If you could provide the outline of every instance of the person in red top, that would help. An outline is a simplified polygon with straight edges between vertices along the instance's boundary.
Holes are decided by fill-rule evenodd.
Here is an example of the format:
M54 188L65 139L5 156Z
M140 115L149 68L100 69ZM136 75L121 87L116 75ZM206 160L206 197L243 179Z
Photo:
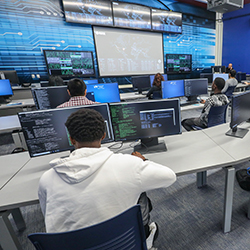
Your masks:
M97 103L90 100L86 97L87 90L86 85L83 80L76 78L72 79L68 82L68 84L67 91L70 96L70 100L56 107L59 108L74 106L89 105Z

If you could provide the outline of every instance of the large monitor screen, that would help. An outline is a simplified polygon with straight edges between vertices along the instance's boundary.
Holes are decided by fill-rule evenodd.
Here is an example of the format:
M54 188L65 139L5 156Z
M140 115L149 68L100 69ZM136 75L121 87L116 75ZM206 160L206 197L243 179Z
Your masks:
M0 97L9 97L13 95L13 93L11 85L9 79L4 79L0 80Z
M213 80L214 82L215 78L219 77L224 79L225 81L228 80L229 76L229 74L221 73L223 74L213 74Z
M120 96L119 92L118 83L101 83L97 84L88 84L87 87L87 92L88 94L92 94L94 97L94 101L98 102L103 103L120 102Z
M112 28L100 27L93 27L96 49L98 63L99 73L100 76L117 76L154 74L157 72L164 73L163 47L162 38L162 34L160 33L133 30Z
M139 93L142 93L143 90L149 90L149 89L151 86L149 76L132 76L131 78L131 82L133 86L134 90L138 90Z
M82 23L94 25L104 25L106 26L113 25L113 21L111 3L110 1L100 0L102 1L94 0L63 0L64 11L66 20L68 22Z
M166 54L166 63L167 73L170 74L187 73L191 73L192 71L192 55L190 54Z
M113 7L114 25L117 27L133 28L146 29L151 29L151 25L150 8L145 6L127 3L121 2L113 2Z
M85 79L83 80L85 84L98 84L98 79Z
M163 81L161 82L162 88L162 97L163 99L167 98L171 98L185 96L184 80L173 80L169 81Z
M69 101L70 97L67 91L67 86L58 86L56 87L50 87L32 88L31 90L34 101L37 109L42 110L51 109L55 108L59 105L65 102Z
M124 140L133 140L145 138L158 137L168 135L177 134L181 133L180 118L180 112L179 101L177 98L172 100L149 101L139 102L133 102L114 104L110 104L110 111L112 122L115 140L117 141Z
M184 80L185 88L185 96L196 96L204 94L207 94L208 90L208 79L206 78L200 78L198 79L186 79Z
M68 150L72 150L74 148L69 139L69 135L65 123L70 114L80 109L85 108L90 108L100 112L103 117L105 121L106 129L106 137L102 142L104 143L113 141L113 137L112 126L111 126L109 109L107 104L99 104L95 105L91 105L49 110L43 111L39 111L23 112L18 114L22 129L31 158L32 157L44 155Z
M175 33L182 33L182 13L181 13L166 11L158 9L152 9L152 29L155 30L166 32Z
M95 76L95 70L94 66L93 53L90 51L72 51L52 50L44 50L44 55L46 63L47 68L49 75L56 75L68 77L78 77Z
M150 75L150 80L151 85L152 87L153 83L155 75ZM162 74L163 77L166 82L168 79L167 74Z

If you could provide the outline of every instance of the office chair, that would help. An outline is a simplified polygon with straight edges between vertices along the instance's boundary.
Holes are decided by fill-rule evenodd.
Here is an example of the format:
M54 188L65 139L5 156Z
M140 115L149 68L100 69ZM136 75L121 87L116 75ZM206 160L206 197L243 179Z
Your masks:
M231 100L234 90L236 86L229 86L225 93L224 94L229 98L227 99Z
M154 91L153 94L153 99L162 99L162 92L160 91Z
M36 233L28 235L28 237L37 250L53 250L57 249L70 250L84 250L88 249L103 250L119 250L123 249L140 250L147 250L146 241L142 219L141 210L139 205L136 205L122 213L108 220L95 225L73 231L57 233Z
M211 127L225 123L226 123L226 117L228 104L220 106L214 106L210 108L208 116L208 127ZM197 126L193 126L194 129L197 130L202 130L203 128Z

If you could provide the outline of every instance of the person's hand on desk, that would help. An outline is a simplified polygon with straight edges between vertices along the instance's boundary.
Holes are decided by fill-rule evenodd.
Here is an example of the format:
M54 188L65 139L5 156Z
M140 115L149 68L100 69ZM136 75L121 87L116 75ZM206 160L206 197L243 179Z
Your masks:
M142 155L140 154L142 153L140 153L136 151L134 153L133 151L131 155L132 155L136 156L142 159L143 161L148 160Z
M205 104L206 101L203 99L201 99L200 102L201 104Z
M245 81L241 82L248 85L250 85L250 82Z

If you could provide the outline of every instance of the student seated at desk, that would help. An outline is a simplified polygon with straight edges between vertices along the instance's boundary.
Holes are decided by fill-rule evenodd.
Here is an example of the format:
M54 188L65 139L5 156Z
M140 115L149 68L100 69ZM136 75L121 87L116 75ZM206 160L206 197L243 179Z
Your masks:
M56 107L59 108L74 106L87 105L97 103L90 100L86 97L87 90L86 85L83 80L76 78L69 80L67 89L68 93L70 96L70 100Z
M135 152L131 155L127 154L116 154L106 147L101 147L101 142L105 137L105 125L103 117L96 110L84 108L72 114L68 118L65 124L68 130L71 141L75 148L68 158L56 159L50 162L51 169L44 173L40 180L38 193L42 212L44 214L46 227L47 232L61 232L79 229L99 223L115 216L121 213L127 209L137 204L139 198L144 191L170 186L176 179L175 173L167 167L145 159L140 153ZM155 223L148 225L149 219L149 214L145 214L142 210L143 219L145 227L146 235L151 237L156 231L157 228Z
M51 75L49 78L48 85L51 86L63 86L64 84L64 83L63 79L59 76L57 76Z
M159 73L157 73L154 78L154 80L152 86L149 90L147 94L148 99L152 99L152 96L153 92L157 91L161 91L161 81L164 81L164 77Z
M225 73L230 73L231 70L234 70L233 67L232 63L229 63L227 68L226 69Z
M236 74L236 72L234 69L230 71L229 75L229 79L226 80L225 85L221 92L221 93L225 93L227 91L228 87L234 86L236 87L238 83L237 79L235 78Z
M224 87L225 85L225 81L223 78L217 77L214 81L212 85L212 89L213 93L206 101L202 100L201 101L204 105L204 107L200 116L200 117L191 118L185 119L181 122L182 126L188 131L190 131L194 130L192 126L198 126L202 128L207 128L208 118L208 114L212 106L220 106L225 105L229 103L229 101L226 95L221 93L221 91Z

